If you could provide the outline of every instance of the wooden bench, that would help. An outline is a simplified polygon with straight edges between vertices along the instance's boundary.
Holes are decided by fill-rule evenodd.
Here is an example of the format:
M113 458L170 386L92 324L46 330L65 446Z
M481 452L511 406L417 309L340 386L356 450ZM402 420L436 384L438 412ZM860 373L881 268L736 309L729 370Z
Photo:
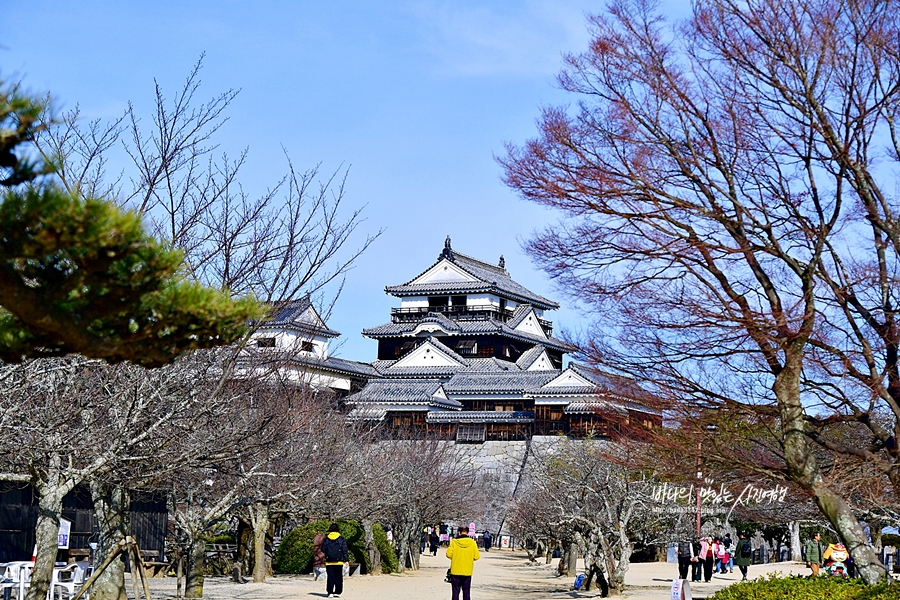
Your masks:
M156 550L141 550L142 564L147 575L153 578L164 577L172 563L168 562L163 562L158 560L160 552Z

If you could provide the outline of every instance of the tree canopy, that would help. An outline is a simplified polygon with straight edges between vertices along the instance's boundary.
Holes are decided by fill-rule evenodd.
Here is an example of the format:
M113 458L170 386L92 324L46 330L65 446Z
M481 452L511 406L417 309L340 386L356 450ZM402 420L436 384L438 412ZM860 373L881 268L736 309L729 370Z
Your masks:
M620 0L590 20L593 38L586 52L568 57L559 84L579 98L577 106L546 108L539 123L539 136L520 147L511 146L503 162L506 182L527 199L561 210L565 220L538 233L527 246L533 257L575 296L603 317L585 346L591 359L635 376L686 414L732 406L772 416L781 462L778 470L812 497L840 534L868 582L884 575L840 486L829 479L816 450L821 447L876 466L895 488L900 486L900 331L896 316L900 234L893 174L900 152L896 121L900 107L900 13L895 2L883 0L697 0L690 19L676 24L666 23L651 0ZM844 443L838 435L822 435L823 429L846 421L867 430L869 444Z
M0 207L0 360L14 363L30 357L58 356L75 353L112 362L129 361L153 368L170 362L183 351L232 343L244 334L249 322L264 315L261 305L250 296L235 300L225 291L213 289L191 280L184 271L182 253L148 235L138 214L118 208L109 198L86 197L64 189L45 175L54 171L54 164L34 159L29 146L37 131L47 126L40 119L45 104L9 87L0 90L0 184L4 187Z

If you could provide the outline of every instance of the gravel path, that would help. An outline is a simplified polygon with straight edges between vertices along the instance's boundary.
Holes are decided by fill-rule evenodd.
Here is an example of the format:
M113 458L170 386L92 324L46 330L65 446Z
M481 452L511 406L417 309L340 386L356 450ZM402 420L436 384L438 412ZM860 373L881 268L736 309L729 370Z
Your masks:
M544 600L599 597L599 591L575 592L570 589L574 577L556 578L554 566L542 562L530 563L524 553L508 551L485 552L476 564L472 588L472 600ZM387 575L379 577L361 576L346 578L342 598L348 600L437 600L450 598L450 585L443 581L449 562L440 550L437 557L422 556L420 570L400 575ZM204 597L208 600L289 600L326 598L324 581L314 582L311 576L274 576L264 584L237 584L224 577L206 578ZM624 597L628 600L665 600L669 598L672 578L677 572L677 565L665 563L632 564L626 580L630 587ZM694 599L704 598L741 578L736 569L734 574L716 575L711 583L694 584L692 588ZM801 563L780 563L750 566L750 577L755 578L771 572L808 573ZM175 598L175 578L151 579L151 588L154 600Z

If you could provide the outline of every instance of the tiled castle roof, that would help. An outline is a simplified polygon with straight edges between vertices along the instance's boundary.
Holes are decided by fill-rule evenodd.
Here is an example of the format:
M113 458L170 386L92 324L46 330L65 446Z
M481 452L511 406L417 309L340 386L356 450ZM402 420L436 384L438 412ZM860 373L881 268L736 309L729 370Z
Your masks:
M442 383L439 379L377 379L370 382L359 392L350 396L346 399L347 404L354 405L369 404L420 405L424 408L434 406L449 409L459 409L462 405L458 402L448 399L440 392Z
M489 292L520 302L527 302L546 310L558 309L559 305L555 302L532 292L512 279L504 266L490 264L452 250L448 237L443 251L435 262L424 271L405 284L385 287L387 293L397 296L420 295L431 293L466 293ZM443 260L448 260L477 280L461 282L438 282L423 284L413 284L414 281Z
M309 334L330 338L339 337L340 333L325 326L312 304L310 298L307 296L303 298L282 303L275 303L275 309L271 317L258 323L257 327L262 330L273 329L283 330L287 329L294 330Z
M534 422L534 413L531 411L454 411L452 412L429 412L426 416L426 422L431 423L530 423Z
M454 325L443 330L450 336L483 335L493 334L541 345L565 352L570 352L576 350L572 345L551 336L544 338L533 334L513 329L506 324L492 318L488 319L467 321L451 321ZM410 323L388 323L363 330L362 334L370 338L401 337L412 335L420 323L414 322Z
M525 390L541 386L554 378L559 373L555 371L537 371L531 372L520 371L516 372L459 372L444 385L444 390L449 394L473 394L486 393L509 394L522 394Z

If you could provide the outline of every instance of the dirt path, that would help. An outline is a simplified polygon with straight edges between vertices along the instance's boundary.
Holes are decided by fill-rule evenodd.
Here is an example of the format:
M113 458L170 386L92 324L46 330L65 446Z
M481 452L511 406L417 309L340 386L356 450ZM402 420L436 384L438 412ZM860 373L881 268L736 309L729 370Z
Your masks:
M476 565L472 588L472 600L545 600L599 597L599 591L575 592L570 589L574 577L556 578L554 565L544 565L542 561L530 564L524 553L507 551L484 553ZM422 556L420 570L404 574L375 577L361 576L346 578L342 598L349 600L437 600L450 598L451 586L443 581L449 562L440 550L437 557ZM204 597L208 600L291 600L325 598L325 581L312 581L312 576L275 576L264 584L237 584L224 577L211 577L206 580ZM665 563L646 563L631 565L626 581L630 587L625 596L626 600L663 600L668 598L673 576L677 575L677 565ZM734 574L716 575L711 583L696 584L692 587L694 599L704 598L741 578L736 570ZM800 563L780 563L751 566L750 577L756 578L772 571L802 573L808 572ZM175 578L150 580L154 599L175 598Z

